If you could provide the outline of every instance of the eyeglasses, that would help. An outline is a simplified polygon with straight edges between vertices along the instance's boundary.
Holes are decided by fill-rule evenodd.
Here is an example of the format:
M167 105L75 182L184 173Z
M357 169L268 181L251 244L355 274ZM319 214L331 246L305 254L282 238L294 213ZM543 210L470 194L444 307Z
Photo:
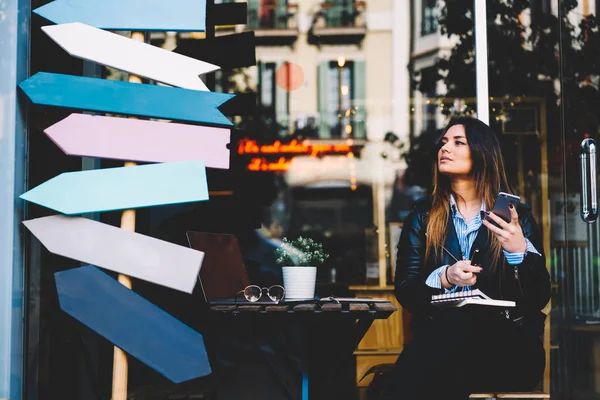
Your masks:
M270 286L269 288L263 287L262 288L256 285L249 285L242 291L238 292L238 294L243 293L245 299L249 302L256 302L262 297L264 292L266 291L268 297L273 301L279 301L283 299L285 295L285 290L283 286L277 285Z

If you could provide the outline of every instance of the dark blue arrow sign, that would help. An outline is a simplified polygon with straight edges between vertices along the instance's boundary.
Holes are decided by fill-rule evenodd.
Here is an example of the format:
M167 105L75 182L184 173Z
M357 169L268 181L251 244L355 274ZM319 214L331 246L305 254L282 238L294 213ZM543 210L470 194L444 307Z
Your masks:
M123 350L174 382L178 383L208 375L211 371L202 335L187 326L164 311L121 284L94 266L83 267L55 273L56 285L61 309Z
M19 84L20 87L31 100L35 104L101 112L192 122L208 125L229 127L234 125L216 108L235 96L224 93L217 93L153 85L50 73L40 72Z
M206 0L200 0L96 0L57 0L34 10L35 13L57 24L80 22L100 28L109 30L156 31L205 31L206 19Z

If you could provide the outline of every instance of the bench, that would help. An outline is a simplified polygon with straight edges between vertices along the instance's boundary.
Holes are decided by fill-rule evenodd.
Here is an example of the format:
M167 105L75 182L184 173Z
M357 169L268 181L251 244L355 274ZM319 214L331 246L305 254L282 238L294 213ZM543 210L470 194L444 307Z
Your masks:
M492 400L501 399L549 399L550 397L549 393L539 392L507 392L503 393L479 393L471 394L468 398L475 399L494 399Z

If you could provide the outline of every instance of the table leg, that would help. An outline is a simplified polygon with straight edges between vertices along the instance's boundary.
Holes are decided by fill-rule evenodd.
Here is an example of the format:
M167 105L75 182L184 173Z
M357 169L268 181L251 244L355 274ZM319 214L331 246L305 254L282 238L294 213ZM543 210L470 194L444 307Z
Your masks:
M267 343L266 343L250 331L247 332L257 348L261 350L258 352L262 355L272 373L277 377L277 381L281 386L286 396L290 400L298 400L297 393L300 391L295 388L291 387L290 388L292 380L290 376L284 372L287 370L285 363L276 354L265 350ZM302 382L302 400L304 400L304 373L303 371ZM308 380L306 384L308 387Z
M363 318L358 320L355 326L355 329L351 351L354 352L369 329L374 322L374 318L368 317L370 318Z
M309 379L308 372L307 370L303 370L302 375L302 394L301 396L302 400L308 400L309 398Z
M321 321L317 324L305 326L304 337L305 343L303 347L306 351L302 353L302 400L308 400L310 392L314 397L325 398L351 398L354 388L347 389L333 388L328 382L336 381L343 386L347 383L355 386L356 367L351 365L354 361L353 353L372 324L374 320L370 315L355 321L333 319L326 321ZM335 356L337 361L333 364L327 356ZM343 364L343 370L334 365L339 363ZM353 374L345 379L349 370ZM332 333L329 337L326 333Z

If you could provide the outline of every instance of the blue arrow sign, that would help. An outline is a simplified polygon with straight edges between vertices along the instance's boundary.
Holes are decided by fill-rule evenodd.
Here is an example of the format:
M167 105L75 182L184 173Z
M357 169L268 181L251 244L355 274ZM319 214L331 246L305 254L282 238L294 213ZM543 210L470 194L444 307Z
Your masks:
M169 204L174 204L209 200L205 166L202 160L187 161L114 168L64 173L45 182L20 196L23 199L68 215L145 207Z
M57 0L34 10L35 13L57 24L80 22L100 28L109 30L144 31L205 31L206 21L206 0L200 0L109 0Z
M174 382L178 383L210 374L211 370L202 335L187 326L166 312L127 288L93 265L55 273L55 280L61 309L123 350Z
M229 94L209 92L153 85L50 73L40 72L19 84L21 88L34 104L69 108L92 111L150 117L155 118L196 122L206 125L223 126L229 127L234 125L216 108L234 96Z

